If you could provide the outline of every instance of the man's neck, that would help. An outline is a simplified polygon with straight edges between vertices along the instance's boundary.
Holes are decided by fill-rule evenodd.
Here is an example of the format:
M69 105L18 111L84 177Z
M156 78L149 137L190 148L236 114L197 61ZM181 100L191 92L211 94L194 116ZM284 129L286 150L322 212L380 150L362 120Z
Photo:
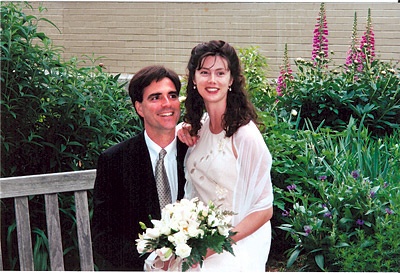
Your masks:
M167 133L156 133L150 132L146 130L146 132L150 139L155 143L162 148L164 148L168 146L175 138L176 137L175 132L176 131L172 131Z

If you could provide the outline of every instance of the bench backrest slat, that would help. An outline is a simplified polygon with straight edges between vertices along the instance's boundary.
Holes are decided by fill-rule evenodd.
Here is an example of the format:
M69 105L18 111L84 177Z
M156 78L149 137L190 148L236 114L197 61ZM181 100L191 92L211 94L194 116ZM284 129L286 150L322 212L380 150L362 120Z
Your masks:
M47 228L50 253L49 258L50 256L50 265L52 271L64 271L63 252L61 230L60 218L59 213L58 196L55 192L54 194L45 194L46 218Z
M46 215L47 230L47 234L49 245L49 250L50 266L52 271L64 271L62 235L58 199L58 193L67 192L74 192L78 241L81 271L93 271L94 267L90 225L90 219L87 190L93 189L95 180L96 170L87 170L85 171L79 171L27 176L18 177L0 178L0 199L7 198L14 198L20 268L23 271L30 271L34 270L34 265L30 221L28 196L37 195L44 195ZM3 270L3 256L0 249L0 269Z
M29 205L27 197L17 197L14 199L15 207L16 221L17 229L18 247L20 259L20 267L22 271L33 271L34 269L33 257L32 244L30 223L29 212Z
M86 191L76 191L75 194L76 216L77 226L78 240L80 252L80 260L81 270L86 271L93 271L94 269L92 248L91 237L90 222L87 193Z

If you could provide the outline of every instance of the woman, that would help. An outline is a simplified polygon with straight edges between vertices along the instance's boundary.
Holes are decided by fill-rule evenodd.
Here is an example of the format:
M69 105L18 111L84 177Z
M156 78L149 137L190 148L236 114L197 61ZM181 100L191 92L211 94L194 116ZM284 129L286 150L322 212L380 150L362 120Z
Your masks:
M265 271L265 265L267 261L271 242L271 227L270 222L273 212L273 195L270 174L272 158L260 132L257 127L257 115L254 107L250 102L244 89L245 83L239 59L234 48L224 41L212 41L198 45L192 49L188 67L188 76L185 123L190 125L179 131L179 138L189 145L196 144L189 149L186 156L185 167L187 182L185 190L186 198L192 198L196 196L206 203L210 200L224 209L230 210L236 213L232 221L233 231L238 232L231 238L237 243L233 245L235 256L228 253L216 254L209 249L201 271Z

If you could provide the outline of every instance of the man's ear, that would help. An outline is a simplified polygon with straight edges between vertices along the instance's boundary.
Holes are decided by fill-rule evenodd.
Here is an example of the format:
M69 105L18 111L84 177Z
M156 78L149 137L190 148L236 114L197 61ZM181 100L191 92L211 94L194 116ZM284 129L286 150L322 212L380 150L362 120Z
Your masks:
M135 105L134 105L137 112L142 118L143 116L142 105L143 104L138 101L135 101Z

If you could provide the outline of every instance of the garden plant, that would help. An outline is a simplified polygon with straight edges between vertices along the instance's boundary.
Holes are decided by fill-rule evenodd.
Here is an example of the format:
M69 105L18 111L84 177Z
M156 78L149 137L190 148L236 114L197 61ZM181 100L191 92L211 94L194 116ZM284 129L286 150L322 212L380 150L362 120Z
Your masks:
M328 26L325 6L322 2L314 32L313 45L310 59L298 57L291 68L290 47L285 44L282 67L276 81L268 79L268 60L259 52L257 47L238 48L250 96L263 122L262 133L274 159L271 174L274 186L273 238L270 259L286 262L282 271L400 271L400 183L400 93L398 63L379 60L376 55L371 13L369 9L365 31L361 39L357 40L357 17L355 13L348 54L342 65L335 67L329 57ZM134 112L126 90L126 82L120 80L118 75L108 74L104 66L94 64L102 57L90 56L62 60L62 48L56 47L45 33L38 32L38 21L50 23L47 19L26 14L32 7L23 3L1 2L1 177L89 169L95 168L97 158L102 150L133 135L141 129L141 123ZM1 229L4 270L18 270L15 224L12 219L13 207L11 200L3 199L1 203ZM45 219L39 212L43 207L43 200L33 197L30 201L32 220L35 270L49 270ZM66 241L64 253L66 270L76 270L79 266L77 262L76 234L72 231L75 224L74 208L69 201L74 197L63 193L59 198L63 226L71 227L71 232L62 235Z

